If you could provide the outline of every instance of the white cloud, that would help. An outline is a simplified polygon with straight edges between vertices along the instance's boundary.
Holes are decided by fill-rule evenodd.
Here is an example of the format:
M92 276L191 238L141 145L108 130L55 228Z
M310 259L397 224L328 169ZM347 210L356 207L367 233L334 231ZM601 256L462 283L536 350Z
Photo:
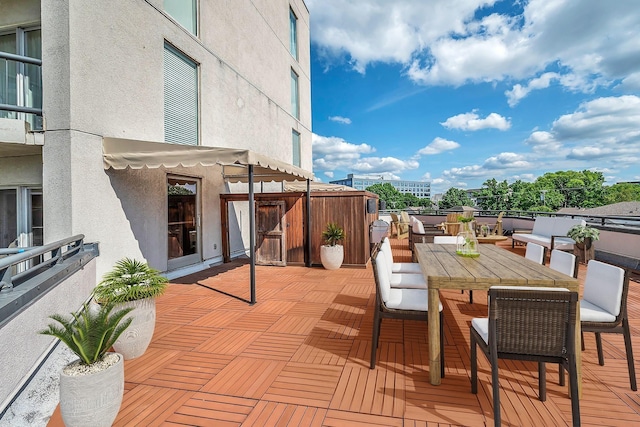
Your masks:
M548 88L552 81L561 79L558 73L547 72L536 78L531 79L525 87L519 84L514 85L513 90L505 92L509 106L513 107L516 105L533 90L538 90Z
M496 169L519 168L525 169L531 167L531 164L527 161L525 159L523 155L518 154L510 152L506 152L504 153L500 153L499 155L491 157L485 160L483 167L489 169Z
M348 118L340 116L331 116L330 115L329 120L340 123L345 124L351 124L352 122L350 118Z
M431 143L418 151L418 155L433 155L441 153L447 151L453 150L461 146L460 144L454 141L447 140L443 138L436 137Z
M509 120L496 113L491 113L482 120L476 112L471 112L450 117L444 122L439 123L447 129L455 129L475 131L485 129L493 128L501 130L508 130L511 125Z
M374 157L372 156L362 157L375 152L374 148L367 144L355 144L348 142L341 138L337 137L328 137L312 134L313 167L315 171L322 171L325 175L332 174L335 170L350 171L359 174L372 174L376 175L387 174L396 174L403 171L417 169L420 165L415 159L403 160L392 157Z
M356 71L364 73L369 64L377 62L402 64L409 79L424 85L449 85L458 86L471 82L526 81L507 92L508 102L514 106L532 91L545 88L554 80L571 91L592 92L597 86L618 83L621 90L637 90L640 85L639 42L640 14L629 12L637 10L637 0L600 1L532 0L512 4L519 14L511 16L498 12L487 15L497 0L395 0L391 3L387 0L307 0L311 14L311 41L318 46L328 63L347 60Z
M325 170L324 175L330 178L334 178L334 172L332 171L326 171Z

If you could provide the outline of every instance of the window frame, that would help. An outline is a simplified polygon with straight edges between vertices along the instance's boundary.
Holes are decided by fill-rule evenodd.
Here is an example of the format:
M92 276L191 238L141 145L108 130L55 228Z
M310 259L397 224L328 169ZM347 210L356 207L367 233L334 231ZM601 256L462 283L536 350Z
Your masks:
M301 167L301 134L294 129L292 129L292 163L294 166Z
M299 92L300 94L299 87L299 76L292 67L290 72L291 78L291 113L296 119L300 120L300 99Z
M298 18L294 11L290 5L289 10L289 51L293 58L298 62L298 27L297 29Z

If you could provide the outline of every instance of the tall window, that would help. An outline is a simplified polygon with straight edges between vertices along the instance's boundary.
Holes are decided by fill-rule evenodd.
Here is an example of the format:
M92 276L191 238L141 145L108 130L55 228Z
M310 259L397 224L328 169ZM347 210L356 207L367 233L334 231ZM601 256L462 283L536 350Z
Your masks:
M41 66L10 60L0 59L0 104L24 107L42 108L42 87ZM10 32L0 33L0 51L38 59L42 59L41 48L41 32L39 28L26 29L18 28ZM38 117L33 114L19 113L0 110L0 118L12 118L28 121L32 129L42 129L42 124Z
M164 10L173 18L185 28L193 34L197 36L197 0L164 0Z
M198 145L198 73L197 64L178 51L171 45L165 42L164 59L164 113L165 141L178 144Z
M300 133L292 129L292 163L294 166L301 167L301 154L300 137Z
M297 34L297 17L291 8L289 9L290 29L290 52L294 59L298 60Z
M299 94L298 79L298 75L291 68L291 112L294 117L298 119L300 118L299 103Z

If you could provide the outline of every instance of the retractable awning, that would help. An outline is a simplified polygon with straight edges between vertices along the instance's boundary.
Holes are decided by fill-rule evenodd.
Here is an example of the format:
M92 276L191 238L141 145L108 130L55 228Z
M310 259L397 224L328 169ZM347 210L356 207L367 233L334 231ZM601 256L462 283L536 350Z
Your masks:
M120 170L128 168L134 169L168 167L192 167L198 165L207 166L222 165L224 178L231 182L245 182L251 184L257 181L275 182L302 180L307 180L307 220L310 224L310 184L313 177L312 173L294 166L245 149L185 145L104 137L103 142L103 152L104 168ZM256 303L255 268L255 206L253 185L248 185L250 228L249 244L250 256L250 304ZM305 231L310 242L310 226ZM310 251L308 257L310 267Z
M179 166L188 167L199 165L208 166L219 165L223 166L223 176L231 182L248 182L248 166L253 166L253 177L255 181L276 181L276 182L313 179L313 173L294 166L257 153L250 150L218 147L195 146L105 137L103 141L103 156L105 169L113 168L119 170L129 168L133 169L166 167L170 168Z

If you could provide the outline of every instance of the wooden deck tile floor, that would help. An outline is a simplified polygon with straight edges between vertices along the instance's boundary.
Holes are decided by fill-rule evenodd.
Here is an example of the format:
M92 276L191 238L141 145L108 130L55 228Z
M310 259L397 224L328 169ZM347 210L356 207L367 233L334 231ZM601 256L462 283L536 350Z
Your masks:
M249 300L249 266L239 261L175 280L157 304L157 326L151 346L143 356L125 363L125 396L115 426L403 426L450 425L481 426L493 424L490 370L485 357L479 354L479 394L471 395L469 379L469 326L471 318L486 316L486 292L474 292L474 305L468 302L468 293L442 291L445 316L445 377L440 386L430 386L426 324L415 321L383 320L376 369L369 369L375 288L372 269L342 268L333 272L318 268L257 266L257 303L252 306L230 295ZM583 362L583 397L580 403L582 425L640 425L640 395L630 390L622 336L603 335L606 366L598 366L593 334L587 334ZM500 378L503 421L505 425L539 426L571 425L571 406L566 387L557 386L557 367L548 365L548 401L538 401L537 366L530 362L500 361ZM629 304L635 355L640 354L640 285L632 281ZM396 260L411 261L406 239L391 241ZM63 426L58 408L48 426ZM580 276L583 280L586 269L581 266ZM524 254L523 247L513 250Z

